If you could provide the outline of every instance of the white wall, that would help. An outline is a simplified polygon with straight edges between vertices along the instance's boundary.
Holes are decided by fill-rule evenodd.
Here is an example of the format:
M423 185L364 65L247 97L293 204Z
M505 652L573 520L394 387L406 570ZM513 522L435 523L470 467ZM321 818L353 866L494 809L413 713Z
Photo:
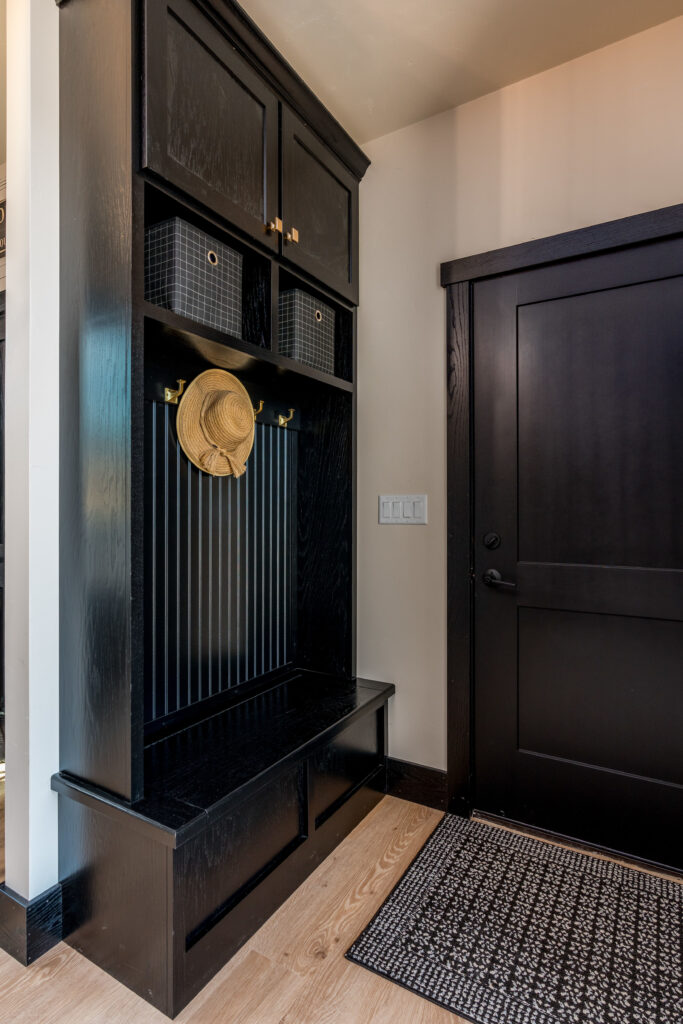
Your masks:
M445 705L445 553L445 296L438 284L439 262L683 202L683 17L377 140L363 147L373 162L361 187L361 305L359 317L359 493L358 674L397 682L397 693L390 715L391 755L442 769L446 764ZM428 491L431 519L427 527L377 526L377 494Z
M6 154L6 0L0 0L0 165L5 164Z
M25 898L32 898L57 881L57 799L50 789L50 775L58 769L58 595L59 373L58 10L52 0L10 0L7 13L8 95L7 128L7 238L6 433L5 640L7 769L6 786L6 884Z

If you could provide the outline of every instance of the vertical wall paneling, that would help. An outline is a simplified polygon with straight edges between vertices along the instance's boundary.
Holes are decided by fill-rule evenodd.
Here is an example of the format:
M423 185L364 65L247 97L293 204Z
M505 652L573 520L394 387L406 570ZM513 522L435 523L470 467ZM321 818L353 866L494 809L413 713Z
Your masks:
M296 432L262 424L256 424L254 447L243 478L211 477L190 465L175 436L175 407L151 401L147 405L148 464L148 574L150 598L147 607L149 683L145 703L145 721L152 722L292 663L294 618L292 603L295 590L292 578L296 488Z

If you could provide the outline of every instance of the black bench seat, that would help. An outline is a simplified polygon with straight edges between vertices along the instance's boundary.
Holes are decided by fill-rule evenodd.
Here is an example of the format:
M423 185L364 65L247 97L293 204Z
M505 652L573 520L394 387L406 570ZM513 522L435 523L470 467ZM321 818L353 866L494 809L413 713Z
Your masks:
M60 874L68 891L65 938L74 947L173 1017L380 799L386 787L386 707L394 686L361 679L350 680L298 671L276 685L192 725L150 743L145 750L145 798L132 805L62 772L54 776L52 786L59 793L64 824L60 831Z

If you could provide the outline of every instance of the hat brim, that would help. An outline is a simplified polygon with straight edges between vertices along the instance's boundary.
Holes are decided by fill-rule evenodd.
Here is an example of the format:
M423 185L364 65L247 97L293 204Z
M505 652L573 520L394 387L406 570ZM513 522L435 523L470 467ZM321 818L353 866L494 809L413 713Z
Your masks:
M209 473L202 461L202 457L206 455L209 445L200 424L200 413L206 396L217 391L230 391L243 395L253 408L251 399L245 387L233 374L221 369L210 369L198 375L190 384L181 397L177 412L176 429L179 442L189 461L204 473ZM244 464L250 455L254 441L254 423L246 439L237 444L232 454L235 461ZM228 476L234 474L228 459L219 457L215 461L209 474L216 476Z

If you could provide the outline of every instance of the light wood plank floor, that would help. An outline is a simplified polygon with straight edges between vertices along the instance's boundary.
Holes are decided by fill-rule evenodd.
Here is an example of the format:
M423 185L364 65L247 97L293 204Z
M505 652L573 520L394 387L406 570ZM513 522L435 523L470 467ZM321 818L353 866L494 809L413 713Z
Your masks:
M374 914L442 817L439 812L387 796L176 1019L183 1024L428 1024L465 1024L456 1016L344 959L346 949ZM166 1018L62 943L27 970L0 951L0 1024L161 1024Z

